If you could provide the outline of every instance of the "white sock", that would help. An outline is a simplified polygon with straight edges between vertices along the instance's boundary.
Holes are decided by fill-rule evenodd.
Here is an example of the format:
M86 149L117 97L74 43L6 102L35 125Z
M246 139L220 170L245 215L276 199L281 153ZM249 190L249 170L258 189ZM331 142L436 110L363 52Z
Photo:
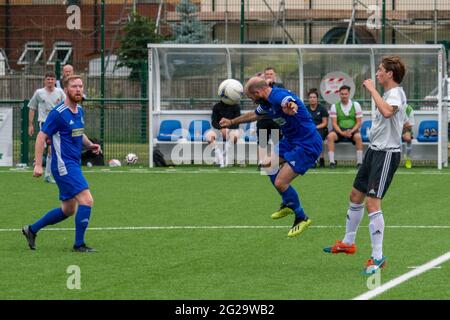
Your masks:
M222 151L220 147L216 145L214 148L215 156L215 160L217 164L222 165L223 165L223 155Z
M356 234L360 223L363 217L364 211L364 203L360 204L356 204L351 202L349 204L349 208L347 212L346 221L346 232L345 236L343 240L344 243L349 245L355 243Z
M407 142L405 146L406 152L406 158L409 159L411 158L412 148L412 144L410 141L408 144Z
M369 228L372 245L372 258L379 260L383 257L382 249L384 230L385 225L383 215L381 210L369 214L370 223L369 224Z
M357 159L357 163L360 164L362 163L363 159L363 151L361 150L357 150L356 153Z
M328 152L329 157L329 161L332 163L336 162L335 161L334 156L334 152Z
M233 153L233 148L232 150L233 145L230 141L226 141L225 146L225 164L228 165L230 164L230 160Z
M51 155L47 154L46 160L46 164L44 177L48 177L51 176L51 159L52 159Z

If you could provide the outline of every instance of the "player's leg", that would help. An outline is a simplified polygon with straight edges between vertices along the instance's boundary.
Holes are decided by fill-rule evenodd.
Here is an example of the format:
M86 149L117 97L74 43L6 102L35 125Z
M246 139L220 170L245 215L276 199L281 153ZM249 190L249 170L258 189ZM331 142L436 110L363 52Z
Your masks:
M405 131L402 136L402 139L405 143L405 167L409 169L412 168L411 158L412 150L412 132L410 131Z
M224 166L223 159L223 153L221 147L218 145L217 140L217 133L216 131L212 129L207 132L206 131L205 138L207 141L212 147L214 151L215 158L215 162L216 164L221 166L222 167Z
M86 230L88 226L94 201L89 189L85 189L76 195L75 199L78 204L78 208L77 213L75 219L75 226L76 232L74 248L75 251L84 252L93 252L94 250L86 246L84 237Z
M358 131L357 133L354 134L352 138L355 143L356 148L357 166L358 167L362 164L363 158L363 143L361 135Z
M385 267L385 258L383 255L383 246L384 230L385 226L383 214L381 207L381 201L388 189L400 161L400 152L382 151L376 151L372 163L373 169L369 178L369 185L372 186L367 195L366 203L369 219L369 229L372 247L372 254L365 267L364 273L369 274L375 273L377 269Z
M327 139L328 154L329 156L330 166L331 168L335 168L336 166L335 157L334 159L335 153L335 143L338 139L337 133L334 131L332 131L328 134Z
M34 223L30 225L23 227L22 232L26 238L30 249L35 250L35 241L37 233L43 228L49 225L53 225L60 222L64 220L75 213L76 209L76 201L73 199L70 200L62 201L61 207L55 208L51 210Z
M293 225L288 233L288 237L294 237L298 235L304 231L311 223L311 221L305 213L302 207L298 194L291 184L292 180L294 180L299 174L295 172L289 164L285 163L281 168L276 178L274 185L282 197L283 201L286 205L292 209L295 215L295 219Z
M236 144L239 137L239 130L233 129L222 129L222 134L225 138L226 139L225 146L226 153L225 158L225 164L228 165L234 163L234 147Z
M356 247L355 242L357 231L364 214L364 200L368 191L370 171L370 162L372 161L373 151L369 149L365 156L362 164L359 169L354 181L352 190L349 196L349 204L346 217L346 232L343 240L337 240L333 246L324 248L324 251L328 253L341 253L352 254L356 252Z

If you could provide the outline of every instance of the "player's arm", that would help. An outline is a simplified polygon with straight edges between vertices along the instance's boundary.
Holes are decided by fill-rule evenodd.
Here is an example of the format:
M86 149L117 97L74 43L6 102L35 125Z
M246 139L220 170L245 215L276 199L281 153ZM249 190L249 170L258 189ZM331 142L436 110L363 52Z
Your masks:
M92 143L89 139L84 133L83 136L83 145L87 148L85 149L91 150L95 154L99 154L102 152L101 147L99 144Z
M236 118L232 119L222 118L219 123L222 128L227 128L233 125L238 125L242 123L244 123L256 121L262 118L262 116L258 115L255 111L251 111L249 112L244 114Z
M34 177L38 177L42 176L43 171L42 164L43 153L45 148L45 142L48 138L47 134L41 131L40 131L37 136L35 144L35 163L33 175Z
M322 117L322 122L315 127L318 129L322 129L327 127L328 125L328 117Z
M381 114L386 118L390 118L397 111L399 106L395 105L391 105L387 103L377 91L374 82L370 79L368 79L363 82L363 86L367 89L372 96L377 107Z
M361 117L357 117L356 119L356 123L354 127L350 130L351 134L352 134L359 130L361 126L362 122L362 118Z
M338 125L337 118L338 117L332 117L332 126L335 132L336 132L340 135L344 135L343 131L342 131Z
M35 110L33 109L29 109L28 120L29 124L28 125L28 133L30 137L33 136L34 132L34 122Z

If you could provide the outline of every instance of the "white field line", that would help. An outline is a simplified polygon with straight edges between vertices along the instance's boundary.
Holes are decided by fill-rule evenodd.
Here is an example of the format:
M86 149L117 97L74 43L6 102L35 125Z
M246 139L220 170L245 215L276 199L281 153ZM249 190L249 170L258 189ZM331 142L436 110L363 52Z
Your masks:
M129 226L107 227L89 227L88 230L93 231L113 231L132 230L130 231L139 230L190 230L201 229L205 230L230 229L282 229L289 228L291 225L279 226L268 226L234 225L225 225L221 226ZM384 228L403 229L450 229L450 226L387 226ZM320 229L327 228L345 228L345 226L337 225L328 225L330 226L322 225L312 226L308 228L316 228ZM71 231L76 230L73 228L45 228L40 231ZM0 232L14 232L21 231L21 229L15 228L1 228Z
M438 266L444 263L450 259L450 252L447 253L435 259L434 259L423 265L388 282L380 286L361 295L354 298L353 300L368 300L377 296L396 286L397 286L406 281L425 272Z
M222 174L226 173L231 174L251 174L264 175L255 170L234 170L230 171L226 170L214 169L184 170L175 169L159 170L136 169L124 170L116 170L103 169L99 170L83 170L83 173L104 174L175 174ZM357 171L356 170L340 171L333 171L327 170L317 171L311 170L306 174L327 175L356 175ZM402 171L397 171L395 175L450 175L450 172L430 171L414 171L410 172ZM26 173L31 174L33 170L13 169L8 170L1 170L0 173Z

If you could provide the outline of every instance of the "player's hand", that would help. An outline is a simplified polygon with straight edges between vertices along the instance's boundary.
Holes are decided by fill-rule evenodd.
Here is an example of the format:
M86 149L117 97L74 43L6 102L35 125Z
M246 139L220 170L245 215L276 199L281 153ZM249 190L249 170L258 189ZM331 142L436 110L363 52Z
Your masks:
M90 148L94 154L98 154L97 155L101 153L102 152L101 147L99 144L92 144Z
M351 130L347 130L344 132L344 136L348 137L346 138L351 138L352 135Z
M41 177L43 173L43 170L42 165L35 165L34 168L33 177Z
M222 118L219 122L219 125L223 128L227 128L231 126L231 120L226 118Z
M34 127L31 123L28 128L28 133L30 137L33 136L34 132Z
M370 92L373 92L371 91L376 90L376 87L373 81L371 80L373 79L367 79L363 82L363 86Z
M298 105L294 102L291 101L286 105L282 107L283 112L288 115L292 116L296 114L298 110Z

